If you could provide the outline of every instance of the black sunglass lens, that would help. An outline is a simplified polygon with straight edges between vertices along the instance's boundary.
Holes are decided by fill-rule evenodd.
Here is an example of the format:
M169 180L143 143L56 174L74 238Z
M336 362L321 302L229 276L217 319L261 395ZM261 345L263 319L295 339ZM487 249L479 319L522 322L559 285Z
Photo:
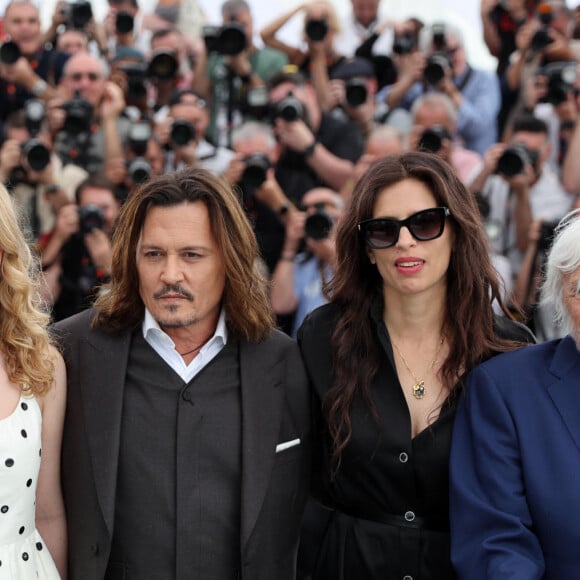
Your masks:
M398 237L399 227L396 222L386 220L382 220L371 224L367 227L367 239L371 245L377 248L385 248L394 245L396 242Z
M410 230L416 239L424 241L436 238L442 233L444 222L444 214L438 210L420 212L414 216L412 218L409 223Z

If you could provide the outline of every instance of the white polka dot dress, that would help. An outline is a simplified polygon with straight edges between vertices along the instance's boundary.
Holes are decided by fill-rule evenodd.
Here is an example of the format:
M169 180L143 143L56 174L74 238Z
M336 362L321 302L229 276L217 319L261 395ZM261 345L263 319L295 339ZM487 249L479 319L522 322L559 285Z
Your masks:
M41 457L41 434L42 416L37 401L32 397L21 396L18 406L11 415L0 421L0 580L58 580L60 577L53 561L39 533L35 527L35 496Z

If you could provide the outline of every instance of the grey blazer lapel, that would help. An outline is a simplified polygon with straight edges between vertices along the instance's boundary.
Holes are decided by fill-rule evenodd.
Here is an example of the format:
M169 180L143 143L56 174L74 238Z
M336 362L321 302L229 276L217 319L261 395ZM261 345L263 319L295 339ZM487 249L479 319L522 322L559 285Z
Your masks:
M576 348L574 341L569 336L561 341L555 353L550 368L551 372L560 378L548 386L548 391L576 445L580 451L580 354Z
M93 468L95 487L105 522L111 533L113 528L116 485L124 384L131 337L130 332L119 335L103 335L97 331L87 339L82 340L80 346L79 379L90 456Z
M281 414L284 398L284 390L282 386L286 362L280 354L274 361L268 354L267 343L251 344L243 341L240 346L240 365L242 408L242 494L241 523L241 546L243 551L253 530L266 493L275 459L275 451L281 423Z

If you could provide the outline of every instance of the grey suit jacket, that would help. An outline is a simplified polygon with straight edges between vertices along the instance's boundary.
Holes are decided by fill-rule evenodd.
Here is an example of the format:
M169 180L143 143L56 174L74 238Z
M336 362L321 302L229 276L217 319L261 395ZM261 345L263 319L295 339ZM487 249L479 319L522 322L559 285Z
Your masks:
M250 580L294 580L301 517L308 492L310 474L311 428L309 387L296 344L278 330L261 343L240 342L241 399L243 420L242 435L241 557L239 578ZM53 330L60 344L67 367L68 392L62 456L62 476L69 537L69 580L100 580L104 578L109 556L114 522L115 496L124 385L131 333L109 334L89 327L94 312L86 311L54 325ZM300 439L300 444L286 447L280 444ZM189 578L180 572L179 562L177 577Z

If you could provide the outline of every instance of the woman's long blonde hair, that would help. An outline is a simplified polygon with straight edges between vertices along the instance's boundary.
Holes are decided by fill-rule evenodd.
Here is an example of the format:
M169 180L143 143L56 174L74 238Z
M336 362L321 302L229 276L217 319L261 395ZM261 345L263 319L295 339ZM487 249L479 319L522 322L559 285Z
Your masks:
M15 213L12 201L6 189L0 184L0 346L9 379L34 395L41 395L51 388L54 378L54 365L50 350L50 341L48 332L49 316L42 309L36 274L38 270Z

